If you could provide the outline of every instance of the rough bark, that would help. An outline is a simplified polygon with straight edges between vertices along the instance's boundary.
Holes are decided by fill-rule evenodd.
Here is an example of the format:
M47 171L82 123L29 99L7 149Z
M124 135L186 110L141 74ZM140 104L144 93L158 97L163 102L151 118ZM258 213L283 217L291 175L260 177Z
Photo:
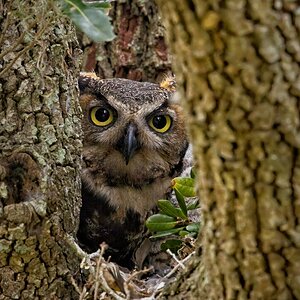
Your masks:
M183 284L180 293L185 293L185 299L195 299L204 291L201 299L300 299L300 191L299 120L300 73L299 69L300 55L300 18L298 1L261 1L257 0L197 1L165 1L157 0L167 27L169 44L174 56L174 67L177 79L182 88L182 96L188 117L188 124L194 148L194 154L198 168L198 184L204 219L203 238L203 261L206 281L201 281L196 289Z
M132 0L113 1L110 14L116 37L112 42L100 43L93 43L86 37L79 34L79 38L84 50L83 71L94 71L102 78L121 77L141 81L150 81L155 82L159 81L162 74L171 72L171 59L166 46L164 38L164 29L154 0L146 1Z
M52 1L0 1L0 90L0 225L0 299L76 299L76 294L69 279L79 273L80 254L72 241L78 225L80 198L80 181L79 172L80 168L81 134L80 123L81 111L78 103L77 80L79 69L79 52L74 30L69 21L59 14Z

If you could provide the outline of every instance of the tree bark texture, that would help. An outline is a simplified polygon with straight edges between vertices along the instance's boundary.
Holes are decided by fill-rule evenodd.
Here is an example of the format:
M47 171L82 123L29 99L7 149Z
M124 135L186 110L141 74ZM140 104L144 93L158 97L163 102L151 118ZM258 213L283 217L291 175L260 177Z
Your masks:
M94 71L102 78L122 77L134 80L155 82L159 81L162 74L171 73L171 59L166 46L164 36L164 29L154 0L147 1L133 0L112 1L112 7L110 14L116 37L112 42L100 43L93 43L85 36L79 34L79 39L84 50L82 71Z
M168 40L174 59L173 66L182 91L195 158L198 168L198 185L204 220L203 237L203 255L202 259L207 280L188 293L185 299L196 299L205 285L207 293L202 299L300 299L300 158L299 154L300 140L299 98L300 94L300 9L298 1L227 0L191 1L186 0L166 1L157 0L167 27Z
M74 30L69 21L59 13L52 1L0 1L0 90L0 191L0 299L76 299L76 294L69 279L79 271L80 255L73 240L78 224L80 202L80 165L81 135L80 122L81 112L78 101L77 80L79 69L79 50Z

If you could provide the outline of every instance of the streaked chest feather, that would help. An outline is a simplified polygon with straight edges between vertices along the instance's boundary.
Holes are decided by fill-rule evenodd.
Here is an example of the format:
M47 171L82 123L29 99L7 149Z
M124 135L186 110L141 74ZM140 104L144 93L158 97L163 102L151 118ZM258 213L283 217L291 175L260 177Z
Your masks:
M119 220L122 221L126 216L127 211L131 210L141 215L144 219L148 212L155 207L158 200L164 197L170 185L171 181L171 177L169 177L155 179L152 183L140 187L124 185L117 186L99 185L94 185L93 183L94 181L85 182L90 190L94 193L100 195L106 199L107 199L109 205L118 212Z

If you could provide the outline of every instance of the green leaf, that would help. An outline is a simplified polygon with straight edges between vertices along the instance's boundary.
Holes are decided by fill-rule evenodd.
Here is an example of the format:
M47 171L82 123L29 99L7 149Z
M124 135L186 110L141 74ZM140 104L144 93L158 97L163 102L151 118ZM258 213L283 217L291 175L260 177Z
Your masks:
M197 199L193 199L187 207L187 210L195 210L193 209L199 208L199 202L198 197Z
M182 210L174 206L169 200L161 199L162 200L158 200L158 206L162 213L169 215L169 216L181 218L186 220L187 218L182 211Z
M175 184L186 186L189 187L194 187L194 182L196 181L192 178L188 177L177 177L172 180L176 183Z
M195 179L196 175L196 171L195 167L192 167L190 173L191 178Z
M78 0L64 0L67 5L65 8L65 12L71 19L79 29L83 31L87 36L96 42L106 41L110 41L115 38L112 27L110 23L109 18L104 12L104 7L99 8L84 4Z
M196 195L194 186L195 182L196 181L192 178L186 177L177 177L172 180L172 187L173 189L177 189L184 197L195 197Z
M190 232L188 236L189 237L191 237L196 238L198 234L197 232Z
M111 6L110 2L90 2L92 3L85 2L86 5L92 7L90 6L94 7L99 8L106 10L104 9L110 9L111 7ZM81 2L81 0L76 0L79 1Z
M182 245L182 241L177 239L171 239L161 244L161 250L163 251L167 251L165 250L170 249L173 253L177 253L177 252L180 248Z
M180 230L182 231L179 231L179 235L180 237L184 237L190 234L190 232L184 230Z
M176 219L173 217L162 214L155 214L151 216L146 220L146 225L149 230L152 231L165 231L174 228L177 224Z
M175 188L175 192L178 203L185 217L187 217L187 209L184 197L180 192L179 190Z
M107 9L111 8L111 6L110 1L98 1L88 2L81 0L64 0L65 4L66 3L70 2L77 6L81 7L84 6L92 8L100 8L105 11Z
M188 224L190 225L186 226L186 230L190 232L194 232L198 233L200 229L200 223L198 222L194 222L196 223Z
M150 238L158 238L167 236L171 235L176 234L186 227L178 227L180 228L176 228L164 231L161 231L151 236Z

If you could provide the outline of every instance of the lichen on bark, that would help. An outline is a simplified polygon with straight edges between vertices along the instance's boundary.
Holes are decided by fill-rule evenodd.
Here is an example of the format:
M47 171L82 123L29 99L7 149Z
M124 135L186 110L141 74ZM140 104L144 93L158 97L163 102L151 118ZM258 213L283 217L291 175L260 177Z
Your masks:
M80 54L74 29L68 20L60 14L53 1L2 1L0 8L1 13L0 26L0 56L1 60L0 79L0 151L0 202L1 206L0 217L0 299L26 299L49 298L74 299L76 294L72 288L70 277L78 273L81 254L74 243L74 236L78 225L80 202L80 167L81 133L80 122L81 112L78 100L77 79L79 68Z

